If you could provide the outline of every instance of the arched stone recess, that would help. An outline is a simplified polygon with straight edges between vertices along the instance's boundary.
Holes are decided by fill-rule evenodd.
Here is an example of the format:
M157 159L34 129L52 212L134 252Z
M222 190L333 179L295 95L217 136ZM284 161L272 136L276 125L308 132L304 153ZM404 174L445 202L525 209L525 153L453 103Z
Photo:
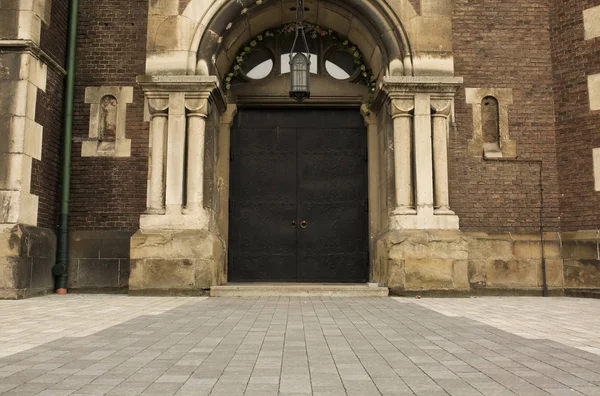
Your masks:
M181 15L178 11L179 0L152 0L150 4L147 51L147 74L193 74L208 75L212 69L212 58L215 52L223 48L227 51L236 50L245 40L263 30L294 21L296 12L290 10L296 3L292 0L191 0ZM440 31L439 26L450 27L439 22L440 13L449 20L449 8L444 6L432 12L433 19L423 13L419 15L409 0L402 0L391 3L384 0L307 0L304 5L310 10L305 13L307 22L332 28L356 43L365 55L369 54L376 58L383 58L385 62L384 68L388 75L413 75L413 51L409 38L411 34L407 26L411 26L422 36L428 36L427 31L433 29L437 33L443 33L443 37L449 36L447 31ZM415 24L415 19L421 20L432 29ZM437 51L446 46L435 45L431 49ZM223 39L226 35L230 37L230 42ZM445 4L450 0L439 0Z
M306 11L305 18L308 23L330 29L354 42L372 68L386 75L412 75L412 67L410 45L400 21L395 27L392 17L375 2L342 2L321 0L305 2ZM264 31L295 21L295 1L266 1L260 4L250 0L243 4L239 2L228 2L223 5L218 13L208 24L206 28L201 25L196 35L200 37L196 74L216 74L233 61L237 52L249 39Z

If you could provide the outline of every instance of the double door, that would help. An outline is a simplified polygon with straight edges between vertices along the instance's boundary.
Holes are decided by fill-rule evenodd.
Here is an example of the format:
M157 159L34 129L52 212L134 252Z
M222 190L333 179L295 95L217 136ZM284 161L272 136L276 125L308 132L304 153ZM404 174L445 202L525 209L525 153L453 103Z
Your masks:
M230 209L228 275L229 281L310 282L365 282L368 275L368 227L366 133L362 118L357 109L256 109L239 110L231 132Z

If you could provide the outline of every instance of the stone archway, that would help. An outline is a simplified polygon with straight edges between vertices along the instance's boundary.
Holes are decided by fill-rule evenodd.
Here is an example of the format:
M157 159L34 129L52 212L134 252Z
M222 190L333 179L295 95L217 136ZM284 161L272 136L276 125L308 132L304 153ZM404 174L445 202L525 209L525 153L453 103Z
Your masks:
M221 86L222 74L231 64L239 48L255 33L293 19L290 0L257 1L191 0L181 14L176 0L152 0L147 57L147 74L137 79L145 92L150 124L150 147L148 211L140 220L140 231L132 237L131 249L132 267L130 291L173 291L195 293L201 289L226 282L229 169L229 134L237 103L281 104L284 98L266 94L282 90L282 79L273 79L252 95L248 92L236 95L228 105ZM454 78L451 43L450 0L438 0L439 9L432 13L429 6L417 11L410 0L400 0L393 7L385 0L365 1L310 0L316 11L309 19L352 37L358 36L356 44L377 74L377 87L372 107L362 109L368 132L369 212L371 257L369 280L397 287L403 278L398 275L405 252L391 251L390 232L409 229L458 229L458 219L450 209L448 201L447 148L449 123L453 116L453 96L462 79ZM342 89L342 94L325 96L317 104L360 105L366 96L359 91Z

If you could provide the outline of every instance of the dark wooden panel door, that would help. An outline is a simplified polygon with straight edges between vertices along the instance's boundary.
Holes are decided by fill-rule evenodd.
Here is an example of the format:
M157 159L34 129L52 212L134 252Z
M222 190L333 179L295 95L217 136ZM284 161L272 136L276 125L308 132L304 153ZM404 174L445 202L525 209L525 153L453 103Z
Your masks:
M229 256L229 281L366 282L368 272L366 144L366 134L360 114L355 110L287 110L241 109L232 129L231 198Z

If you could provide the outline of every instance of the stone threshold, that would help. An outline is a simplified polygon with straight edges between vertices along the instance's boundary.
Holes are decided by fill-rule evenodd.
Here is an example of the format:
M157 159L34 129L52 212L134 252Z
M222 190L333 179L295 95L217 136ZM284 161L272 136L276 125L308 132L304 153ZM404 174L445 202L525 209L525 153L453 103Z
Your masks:
M211 287L210 292L210 297L386 297L390 293L387 287L374 286L367 284L321 283L229 283L225 285Z

